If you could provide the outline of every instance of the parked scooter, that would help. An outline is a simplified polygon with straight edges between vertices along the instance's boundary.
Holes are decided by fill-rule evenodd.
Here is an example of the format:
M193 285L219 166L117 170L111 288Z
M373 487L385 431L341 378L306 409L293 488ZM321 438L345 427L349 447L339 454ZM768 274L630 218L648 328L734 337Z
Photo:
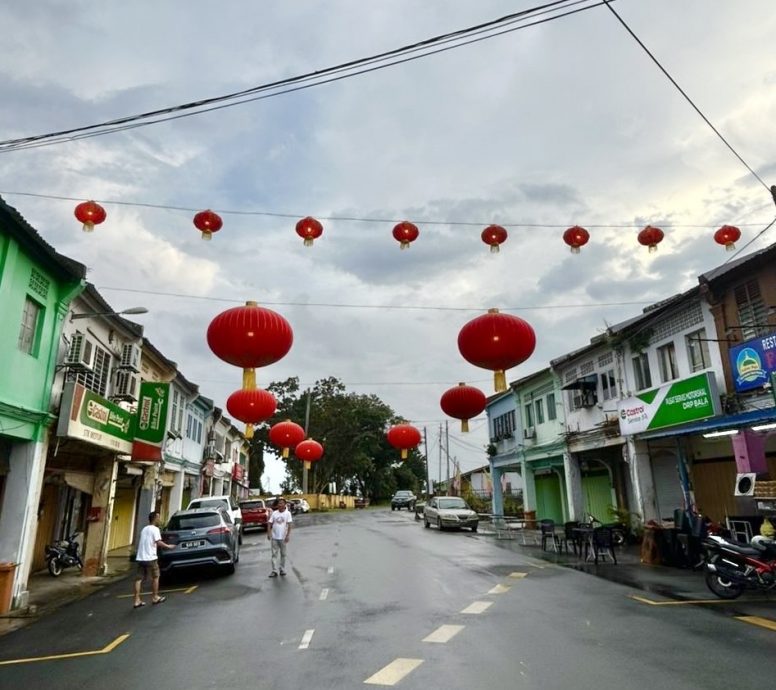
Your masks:
M717 535L710 535L704 543L706 551L705 578L707 586L717 596L723 599L735 599L747 589L766 591L776 589L776 541L762 536L757 536L752 539L751 546L734 544Z
M77 533L73 533L68 539L58 541L51 545L47 545L45 549L47 565L49 571L52 576L57 577L61 574L64 568L73 567L84 568L79 551L80 547L79 543L76 541Z

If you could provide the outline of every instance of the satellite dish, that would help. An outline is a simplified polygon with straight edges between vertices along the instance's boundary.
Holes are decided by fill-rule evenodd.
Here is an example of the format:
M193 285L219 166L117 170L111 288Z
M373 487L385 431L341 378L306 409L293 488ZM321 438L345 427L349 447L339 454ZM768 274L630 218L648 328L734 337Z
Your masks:
M734 494L736 496L753 496L756 480L756 473L737 473Z

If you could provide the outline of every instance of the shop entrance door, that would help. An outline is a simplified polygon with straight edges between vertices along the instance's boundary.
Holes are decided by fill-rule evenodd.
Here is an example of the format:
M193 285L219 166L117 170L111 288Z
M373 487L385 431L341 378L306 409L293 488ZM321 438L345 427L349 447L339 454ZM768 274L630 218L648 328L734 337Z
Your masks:
M118 488L115 495L113 511L113 518L109 540L109 551L127 546L132 543L132 533L134 521L134 512L136 488Z

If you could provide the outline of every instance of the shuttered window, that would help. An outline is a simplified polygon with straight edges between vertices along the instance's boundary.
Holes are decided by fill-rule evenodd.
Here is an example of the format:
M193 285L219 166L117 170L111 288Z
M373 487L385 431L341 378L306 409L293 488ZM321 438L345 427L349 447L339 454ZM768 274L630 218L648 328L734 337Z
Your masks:
M739 323L742 329L742 340L748 340L766 334L769 328L766 324L767 318L767 308L763 301L758 282L753 280L739 286L735 290L735 296Z

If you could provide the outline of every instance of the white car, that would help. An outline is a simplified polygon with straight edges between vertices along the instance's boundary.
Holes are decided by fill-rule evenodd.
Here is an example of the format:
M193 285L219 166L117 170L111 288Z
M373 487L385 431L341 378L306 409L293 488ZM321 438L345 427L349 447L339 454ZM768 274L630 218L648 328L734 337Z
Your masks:
M243 528L242 513L238 503L232 496L226 495L221 495L217 496L204 496L191 500L187 509L223 507L227 510L238 529L238 542L242 545Z
M424 507L423 511L424 524L427 529L434 523L440 530L447 528L460 528L465 527L470 528L473 533L478 531L478 514L467 505L463 498L452 496L438 496L430 499Z
M307 513L311 510L308 502L303 498L291 498L287 500L287 501L296 505L296 512Z

